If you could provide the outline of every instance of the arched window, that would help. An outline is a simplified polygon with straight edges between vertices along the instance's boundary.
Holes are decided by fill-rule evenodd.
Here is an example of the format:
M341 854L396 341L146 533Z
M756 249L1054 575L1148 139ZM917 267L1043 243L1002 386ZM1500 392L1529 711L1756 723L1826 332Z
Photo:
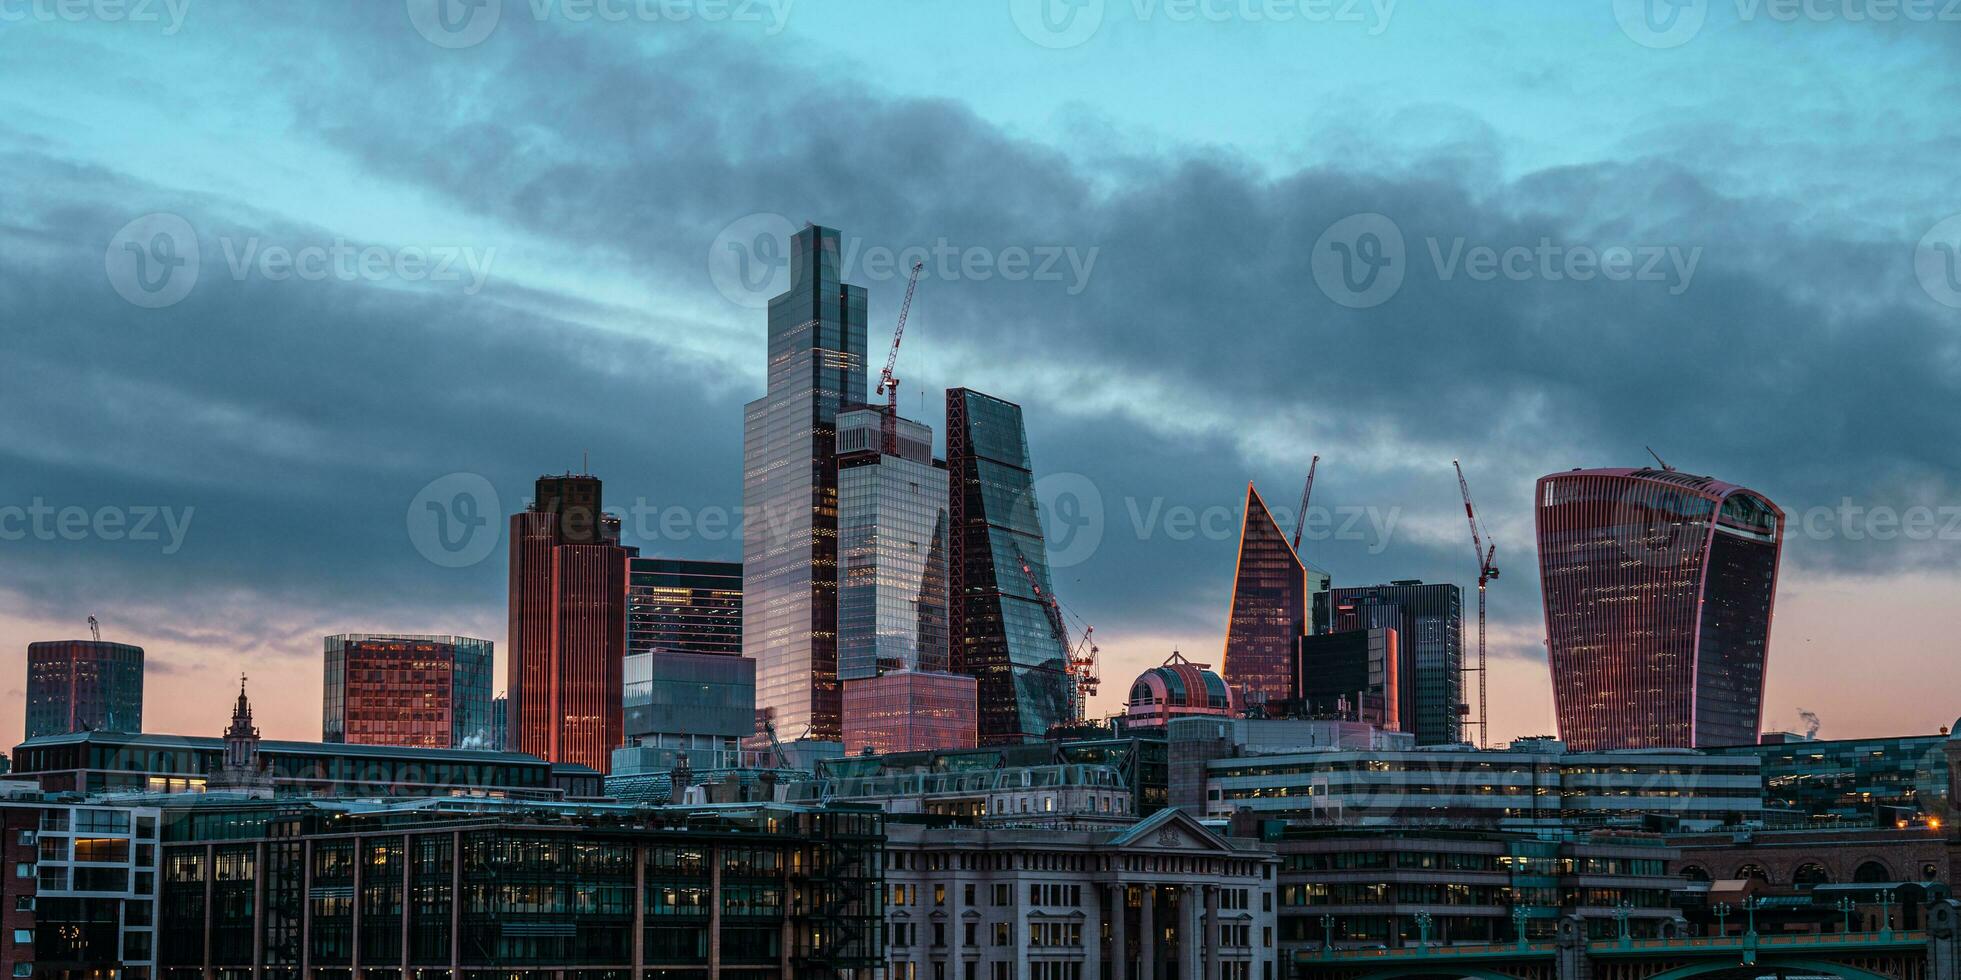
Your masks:
M1733 877L1748 880L1752 879L1769 884L1770 878L1765 868L1758 864L1750 863L1739 867Z
M1802 888L1810 888L1819 885L1831 883L1829 873L1822 865L1815 863L1807 863L1798 867L1793 876L1793 883Z
M1691 864L1681 868L1679 872L1680 877L1691 882L1711 882L1711 875L1706 869L1700 866Z
M1882 862L1874 860L1862 863L1856 869L1854 875L1854 882L1862 884L1883 883L1894 881L1893 872Z

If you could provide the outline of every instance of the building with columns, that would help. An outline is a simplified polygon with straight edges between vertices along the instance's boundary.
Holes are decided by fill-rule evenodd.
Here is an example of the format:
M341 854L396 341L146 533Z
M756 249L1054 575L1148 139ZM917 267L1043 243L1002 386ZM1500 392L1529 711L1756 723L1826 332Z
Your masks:
M1182 811L1166 809L1123 829L1073 831L952 828L893 818L887 825L886 978L901 980L1274 980L1278 975L1274 906L1278 861L1271 846L1221 835Z

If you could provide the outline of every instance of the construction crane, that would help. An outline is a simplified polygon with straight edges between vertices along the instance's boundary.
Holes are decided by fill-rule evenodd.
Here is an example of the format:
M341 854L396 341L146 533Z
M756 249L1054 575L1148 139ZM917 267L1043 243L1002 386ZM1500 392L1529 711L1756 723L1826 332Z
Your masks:
M898 316L894 339L877 388L877 393L887 396L887 405L882 427L883 451L886 455L897 455L897 412L899 379L895 376L894 371L918 280L923 267L923 261L917 261L911 271L905 296Z
M1073 721L1081 722L1086 718L1087 699L1097 693L1100 682L1098 663L1100 651L1093 639L1094 625L1085 624L1083 636L1080 642L1073 641L1058 600L1053 595L1044 592L1025 554L1016 546L1018 563L1037 601L1042 604L1053 634L1066 658L1066 671L1073 681L1071 696Z
M1307 476L1298 511L1296 525L1292 541L1294 550L1298 554L1300 547L1319 458L1318 454L1312 457L1309 472Z
M1459 461L1453 460L1474 544L1474 554L1480 564L1477 583L1478 599L1478 632L1477 665L1474 669L1478 676L1478 746L1487 747L1488 739L1487 583L1500 577L1499 570L1495 563L1495 542L1487 543L1487 538L1476 512L1468 485Z
M101 642L101 633L97 618L92 615L87 618L87 622L92 634L92 639L96 642Z

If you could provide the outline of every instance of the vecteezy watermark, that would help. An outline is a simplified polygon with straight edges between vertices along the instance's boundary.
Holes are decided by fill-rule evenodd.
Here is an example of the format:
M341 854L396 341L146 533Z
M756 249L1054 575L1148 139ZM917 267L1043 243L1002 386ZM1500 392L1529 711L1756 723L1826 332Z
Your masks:
M1865 506L1848 497L1834 505L1810 507L1787 525L1787 534L1813 541L1924 541L1961 542L1961 505L1917 505L1900 508L1887 505Z
M1764 20L1785 24L1804 23L1961 23L1961 0L1731 0L1737 22L1746 24ZM1711 12L1712 0L1614 0L1613 7L1617 22L1628 37L1647 48L1670 49L1686 44L1701 33Z
M1702 246L1618 244L1611 245L1563 244L1542 236L1537 243L1474 243L1462 235L1449 239L1433 236L1424 239L1432 273L1441 283L1463 278L1479 282L1506 281L1586 282L1596 280L1662 284L1672 296L1688 290L1702 256ZM1323 293L1340 305L1358 309L1373 307L1390 300L1407 280L1409 257L1403 234L1394 221L1379 213L1352 214L1332 224L1317 240L1310 255L1311 272Z
M9 505L0 506L0 542L14 542L29 539L46 542L60 541L77 542L88 540L143 542L161 542L161 554L174 555L181 549L196 508L189 506L179 509L166 506L104 506L92 509L74 505L57 507L36 496L27 506Z
M1226 24L1332 25L1362 27L1370 37L1386 32L1398 0L1008 0L1010 16L1020 33L1031 42L1049 49L1073 48L1090 40L1110 16L1128 16L1139 22Z
M484 287L497 249L447 245L390 247L351 243L339 238L327 243L271 244L256 236L241 238L226 236L218 240L225 266L234 282L248 279L361 282L397 281L408 282L462 283L465 295L474 295ZM161 212L144 215L123 226L111 239L104 252L105 273L112 288L131 304L152 309L174 305L188 296L204 271L202 244L193 226L181 216Z
M509 5L525 11L535 22L560 21L576 24L600 23L607 24L721 23L757 25L769 37L784 31L794 0L523 0L521 8L516 0L509 0ZM409 22L422 37L441 48L458 49L472 47L490 38L503 18L508 0L406 0Z
M1916 246L1914 257L1915 274L1923 289L1936 301L1951 308L1961 309L1961 213L1943 220L1932 227Z
M159 25L162 36L173 36L182 29L191 0L0 0L0 23L67 23L96 22Z
M431 562L442 567L457 568L475 565L489 556L499 543L503 517L498 495L488 480L479 474L458 472L440 477L424 486L411 500L406 515L407 530L411 542L418 552Z
M1078 295L1086 288L1101 248L1050 244L990 246L962 246L942 237L928 244L872 245L857 237L843 236L839 242L838 271L841 280L858 283L904 280L919 263L923 279L1060 283L1068 296ZM780 214L763 212L744 216L723 227L710 244L707 255L708 275L718 291L733 303L750 308L762 308L789 287L791 243L798 226Z

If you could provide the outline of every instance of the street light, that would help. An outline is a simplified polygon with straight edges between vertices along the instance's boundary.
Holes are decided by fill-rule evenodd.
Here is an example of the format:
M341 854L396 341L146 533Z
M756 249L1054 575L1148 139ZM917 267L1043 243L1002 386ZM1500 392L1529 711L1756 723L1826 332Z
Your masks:
M1718 923L1718 934L1722 937L1727 937L1726 919L1734 910L1728 902L1719 902L1713 907L1712 911Z
M1526 923L1530 916L1530 907L1515 905L1511 914L1515 924L1515 935L1518 948L1522 950L1526 947L1527 943Z
M1760 906L1760 897L1752 896L1746 902L1749 926L1746 935L1753 938L1757 935L1756 914Z
M1627 945L1631 940L1631 935L1629 921L1630 915L1633 907L1630 902L1624 900L1615 907L1614 914L1618 927L1619 937L1623 945Z
M1843 925L1842 932L1850 934L1851 930L1851 915L1856 909L1857 903L1848 896L1841 898L1834 907L1843 914Z
M1880 891L1880 902L1882 909L1882 923L1881 936L1883 942L1892 939L1892 920L1891 911L1896 895L1894 889L1890 888Z
M1434 921L1432 915L1427 911L1419 911L1414 914L1413 918L1420 932L1419 949L1428 949L1430 931Z
M1324 914L1321 918L1325 936L1324 945L1324 951L1331 953L1333 949L1333 935L1336 919L1332 914Z

